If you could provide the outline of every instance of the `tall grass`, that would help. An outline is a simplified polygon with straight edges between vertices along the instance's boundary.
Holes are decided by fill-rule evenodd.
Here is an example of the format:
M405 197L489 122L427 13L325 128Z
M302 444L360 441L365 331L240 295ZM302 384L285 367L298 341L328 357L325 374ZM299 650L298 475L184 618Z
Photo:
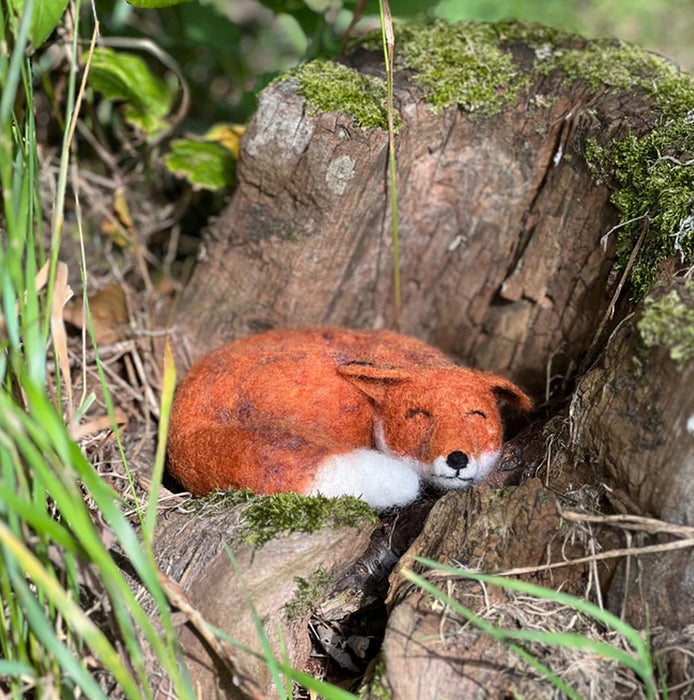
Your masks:
M68 134L63 143L57 200L53 204L53 224L45 253L44 217L41 206L32 84L33 68L27 49L33 1L27 0L18 19L5 1L0 7L0 46L8 47L9 55L0 54L0 184L2 188L2 237L0 245L0 528L0 688L16 698L36 688L60 697L72 697L79 689L89 697L103 698L109 682L130 698L154 697L155 690L145 665L144 643L150 648L176 697L194 698L193 690L180 654L166 598L160 586L151 550L143 546L119 507L118 496L101 480L69 435L63 415L60 379L46 377L47 350L53 342L51 320L66 187L67 166L70 156ZM157 620L146 611L113 558L114 547L126 556L156 605ZM75 28L65 124L70 125L76 102L77 46ZM101 626L108 624L108 635L81 607L85 595L102 600ZM95 523L86 504L88 499L103 517L110 532ZM111 679L100 686L97 669L107 673Z

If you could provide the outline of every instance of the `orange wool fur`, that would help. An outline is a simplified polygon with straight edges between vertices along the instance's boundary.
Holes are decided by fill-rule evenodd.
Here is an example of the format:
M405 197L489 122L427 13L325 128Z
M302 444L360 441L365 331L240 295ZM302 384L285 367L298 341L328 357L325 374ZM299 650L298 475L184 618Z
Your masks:
M498 375L456 367L444 354L416 339L386 331L361 331L333 328L273 331L227 344L196 363L177 390L171 416L168 444L170 470L185 488L198 495L223 487L248 487L259 493L289 492L357 495L380 509L414 500L422 479L444 488L464 488L484 478L495 463L503 437L497 400L506 400L522 410L531 411L531 401L518 387Z

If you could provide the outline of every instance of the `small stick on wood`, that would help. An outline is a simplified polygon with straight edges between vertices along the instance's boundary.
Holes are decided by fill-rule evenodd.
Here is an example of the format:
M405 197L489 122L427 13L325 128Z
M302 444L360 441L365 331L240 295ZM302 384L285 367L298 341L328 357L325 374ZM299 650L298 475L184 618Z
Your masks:
M597 554L570 560L526 567L521 567L493 573L497 576L514 576L541 572L562 567L595 562L626 556L650 554L694 547L694 537L663 544L624 548L605 551ZM456 575L445 572L431 571L429 577L445 579Z
M633 266L636 257L642 245L649 227L645 225L630 256L616 289L599 327L595 335L586 357L590 357L592 352L603 332L605 327L614 314L615 307L627 278L627 277Z
M628 514L602 515L594 515L572 511L565 511L559 508L559 515L564 519L575 522L590 522L606 524L615 524L625 529L645 531L650 534L665 533L684 538L694 538L694 527L687 526L665 522L657 519Z
M249 673L244 670L233 647L225 640L220 638L201 614L190 601L181 588L176 582L163 572L158 571L159 581L171 604L178 608L233 675L241 690L254 700L264 700L266 696L259 684Z

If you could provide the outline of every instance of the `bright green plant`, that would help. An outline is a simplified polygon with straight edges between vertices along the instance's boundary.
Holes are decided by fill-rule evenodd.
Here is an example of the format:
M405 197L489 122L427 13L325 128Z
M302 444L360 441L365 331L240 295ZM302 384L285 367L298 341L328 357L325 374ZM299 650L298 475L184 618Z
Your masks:
M32 0L31 4L29 0L10 0L8 14L18 17L27 15L27 7L30 14L28 33L28 40L35 47L39 47L50 35L58 25L68 4L68 0Z
M151 552L142 544L122 512L115 492L99 477L71 438L62 414L60 375L55 376L56 404L47 391L46 342L54 342L49 315L54 311L58 244L61 232L71 132L66 128L48 258L43 243L32 85L33 65L26 51L30 39L37 41L48 32L46 23L39 32L33 1L27 0L19 16L7 1L0 4L0 44L12 53L0 56L0 183L2 187L2 235L0 247L0 548L0 655L3 659L3 688L16 697L34 688L69 698L79 689L89 697L106 697L83 659L92 657L107 670L128 698L153 697L154 690L145 670L143 640L149 647L180 698L195 697L185 667L180 664L177 638ZM151 619L115 561L108 541L113 537L155 602L159 615L158 625ZM79 607L86 591L101 597L113 621L109 636ZM71 66L65 124L71 125L76 101L77 58ZM109 535L94 521L85 501L86 494L107 523ZM127 650L130 664L125 664L117 649L119 643ZM79 55L75 32L72 57ZM40 278L48 281L43 293Z

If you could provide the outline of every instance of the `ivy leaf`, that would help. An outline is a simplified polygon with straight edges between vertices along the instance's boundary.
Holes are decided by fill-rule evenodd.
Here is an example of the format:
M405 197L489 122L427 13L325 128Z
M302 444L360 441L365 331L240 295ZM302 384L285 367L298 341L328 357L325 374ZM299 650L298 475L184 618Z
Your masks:
M235 177L235 163L232 152L218 142L189 139L178 139L171 142L171 149L164 157L164 164L174 174L189 180L195 189L218 190L233 184Z
M29 33L29 37L34 47L38 48L50 35L57 26L60 21L69 1L67 0L35 0L33 7ZM12 0L12 5L16 13L21 16L25 5L25 0Z
M118 52L105 48L100 48L94 51L89 79L91 86L110 99L124 102L124 116L127 121L150 136L155 136L168 127L165 117L169 114L173 99L173 92L165 83L154 76L143 59L136 55L124 52Z

